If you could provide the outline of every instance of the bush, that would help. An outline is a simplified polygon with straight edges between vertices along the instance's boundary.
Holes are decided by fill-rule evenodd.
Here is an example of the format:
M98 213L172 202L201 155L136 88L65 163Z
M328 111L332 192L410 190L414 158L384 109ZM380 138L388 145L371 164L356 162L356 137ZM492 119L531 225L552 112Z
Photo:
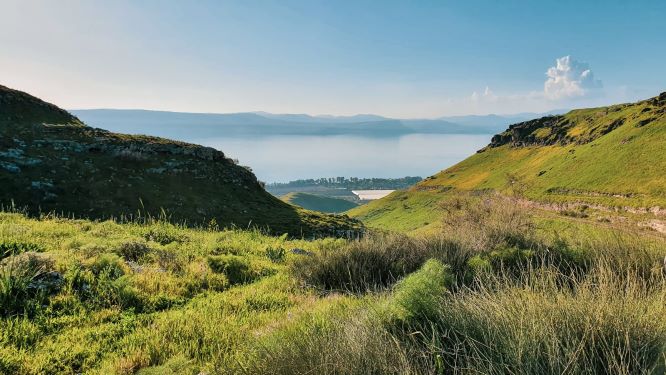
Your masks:
M105 273L110 279L114 280L124 275L126 271L126 267L124 261L115 254L103 254L96 258L91 261L88 265L88 267L92 272L95 276L99 276Z
M352 242L340 249L328 251L324 250L314 254L313 256L300 258L292 264L291 269L295 276L307 284L328 291L340 291L354 293L361 293L371 290L378 290L390 285L403 276L419 268L429 256L430 250L425 243L399 235L379 235Z
M203 289L215 291L222 291L228 288L229 284L230 284L228 279L224 274L212 273L206 273L203 278L201 285Z
M115 252L126 260L131 261L137 261L146 255L151 251L150 247L143 241L131 240L133 241L128 241L121 244L116 248Z
M57 291L62 285L62 277L54 271L54 260L45 254L32 252L26 252L3 259L0 263L0 315L7 316L18 314L24 314L33 315L47 300L49 295Z
M161 269L174 272L180 272L184 270L186 262L186 256L181 253L175 249L167 248L161 249L156 249L151 252L151 261L155 262Z
M131 284L129 278L125 276L126 268L123 260L115 254L104 254L84 265L74 264L69 267L65 275L65 279L70 289L79 296L82 301L92 308L104 308L116 306L124 308L135 307L138 311L144 307L137 290Z
M589 257L582 251L559 239L547 241L537 235L536 226L529 211L514 199L494 194L484 193L480 195L457 195L442 204L446 212L442 235L451 244L450 248L454 254L454 262L450 262L450 254L444 261L451 265L459 284L469 285L476 276L502 273L504 277L517 278L535 268L550 266L557 268L566 277L577 277L585 273L589 264Z
M270 260L275 263L280 263L284 261L286 256L286 252L285 249L279 246L268 246L265 251L266 257Z
M252 282L263 276L261 272L253 268L251 263L246 257L231 255L220 255L216 256L208 256L208 265L215 273L223 273L231 285Z
M167 245L174 242L185 242L188 238L183 234L182 234L178 228L170 224L161 222L153 225L144 235L144 238L149 241L153 241L162 245Z
M39 245L34 243L14 241L2 241L0 244L0 260L10 256L15 255L26 252L40 252L45 251L43 247Z

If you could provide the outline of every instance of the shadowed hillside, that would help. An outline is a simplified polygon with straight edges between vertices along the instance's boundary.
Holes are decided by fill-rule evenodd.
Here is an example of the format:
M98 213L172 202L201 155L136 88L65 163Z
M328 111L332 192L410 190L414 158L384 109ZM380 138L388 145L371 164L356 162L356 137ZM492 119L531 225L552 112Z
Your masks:
M356 222L347 218L318 214L289 205L268 194L250 171L237 165L221 152L211 148L154 137L124 135L89 127L64 110L25 93L0 86L0 201L4 206L14 205L33 214L55 212L73 216L100 219L125 216L131 218L166 215L172 220L193 225L207 225L213 220L220 226L257 226L281 233L288 232L293 235L336 234L359 227Z
M329 213L338 213L343 212L358 206L357 204L345 199L328 197L311 194L296 192L285 195L281 199L284 201L307 209Z

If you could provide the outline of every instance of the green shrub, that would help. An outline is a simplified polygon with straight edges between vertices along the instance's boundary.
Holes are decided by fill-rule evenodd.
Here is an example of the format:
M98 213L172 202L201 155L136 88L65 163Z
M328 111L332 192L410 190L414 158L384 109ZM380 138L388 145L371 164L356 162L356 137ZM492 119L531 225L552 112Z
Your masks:
M451 244L448 256L439 258L451 265L459 285L469 285L476 276L501 273L510 278L517 278L535 268L553 266L562 272L563 278L580 276L586 272L589 262L585 252L574 247L558 238L547 241L537 235L536 228L531 212L510 198L487 193L454 196L442 204L445 214L442 236Z
M283 247L275 246L268 246L265 251L266 257L270 260L275 263L280 263L284 261L286 257L286 252L284 248Z
M466 267L460 280L468 284L476 277L481 276L485 277L500 274L504 277L516 279L536 269L546 267L552 267L558 270L563 280L569 278L581 278L589 269L590 262L584 251L579 250L572 247L564 241L558 240L551 243L534 241L529 249L514 247L498 247L491 251L480 252L468 259Z
M146 240L156 242L162 245L166 245L175 242L185 242L187 238L178 228L170 224L166 223L161 223L155 224L143 235Z
M92 308L104 308L116 306L123 308L134 308L141 310L144 306L143 301L130 281L129 277L125 275L126 267L123 260L115 254L104 254L84 265L78 264L72 264L65 274L65 278L70 290L77 294L82 301Z
M223 255L227 254L232 255L240 255L242 252L234 246L230 244L222 243L214 243L210 244L206 252L211 255Z
M25 252L5 258L0 263L0 316L8 316L19 314L25 314L32 315L45 303L49 295L61 287L60 280L50 280L53 271L54 263L53 259L43 253ZM58 273L53 276L59 277Z
M492 251L498 248L517 247L523 249L528 249L532 247L536 236L535 226L530 212L526 209L521 207L512 199L498 195L483 194L479 196L461 194L444 201L441 205L445 213L443 220L443 234L456 243L463 250L473 253Z
M181 272L184 270L187 260L183 254L176 249L168 248L161 248L159 249L154 249L150 254L151 261L157 264L161 269L174 272Z
M0 242L0 260L1 260L12 255L15 255L26 252L40 252L44 251L43 246L33 243L27 242L13 241L8 240Z
M508 275L518 276L521 272L528 270L530 266L536 261L535 254L533 250L522 249L514 247L494 249L493 251L481 253L470 258L468 262L469 272L465 281L469 281L470 277L485 275L489 273L504 272Z
M145 242L141 241L132 240L121 243L115 250L116 253L126 260L133 261L137 261L146 255L151 251L150 247Z
M241 284L255 281L262 276L262 272L253 268L251 263L248 258L240 256L230 255L220 255L216 256L208 256L208 265L215 273L223 273L227 278L230 284Z
M292 264L291 269L295 276L309 285L330 291L339 291L357 293L380 289L392 284L401 277L419 268L428 257L431 251L423 243L405 236L395 235L381 235L352 242L343 248L331 251L322 251L311 256L299 258Z
M207 273L203 278L202 283L202 287L207 290L218 291L222 291L228 288L229 284L230 284L229 280L226 275L218 273Z
M96 276L103 274L107 275L110 279L114 280L124 275L126 268L124 261L118 256L114 254L103 254L93 260L88 266L92 273Z

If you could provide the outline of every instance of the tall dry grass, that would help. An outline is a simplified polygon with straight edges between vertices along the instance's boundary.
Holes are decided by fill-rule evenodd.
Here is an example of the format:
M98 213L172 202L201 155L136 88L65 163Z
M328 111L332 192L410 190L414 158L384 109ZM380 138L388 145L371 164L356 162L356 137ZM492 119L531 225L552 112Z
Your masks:
M298 323L298 334L284 336L263 348L262 369L289 368L294 373L352 374L359 373L431 374L660 374L666 372L666 288L663 265L666 248L663 243L646 241L636 236L611 232L567 241L546 239L538 235L530 213L506 198L482 196L461 198L450 202L443 233L429 238L407 238L392 236L370 237L334 254L325 254L302 260L292 268L296 276L309 283L331 291L380 292L380 300L366 298L357 308L345 310L347 315L318 319L332 324L326 334L321 334L307 319ZM433 272L431 262L448 265L445 273ZM348 361L343 358L370 359L380 367L373 367L361 360ZM317 350L297 350L298 345L306 345ZM384 275L380 270L393 270Z

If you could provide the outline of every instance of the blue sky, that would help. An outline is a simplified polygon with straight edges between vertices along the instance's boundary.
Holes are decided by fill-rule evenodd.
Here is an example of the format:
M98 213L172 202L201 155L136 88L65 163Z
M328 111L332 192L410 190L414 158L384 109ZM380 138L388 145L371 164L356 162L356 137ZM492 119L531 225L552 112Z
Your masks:
M635 100L666 92L666 34L663 29L666 12L666 1L321 1L70 1L0 0L0 84L24 90L68 108L138 108L202 112L266 111L284 113L337 114L373 113L397 117L431 117L466 114L534 112Z

